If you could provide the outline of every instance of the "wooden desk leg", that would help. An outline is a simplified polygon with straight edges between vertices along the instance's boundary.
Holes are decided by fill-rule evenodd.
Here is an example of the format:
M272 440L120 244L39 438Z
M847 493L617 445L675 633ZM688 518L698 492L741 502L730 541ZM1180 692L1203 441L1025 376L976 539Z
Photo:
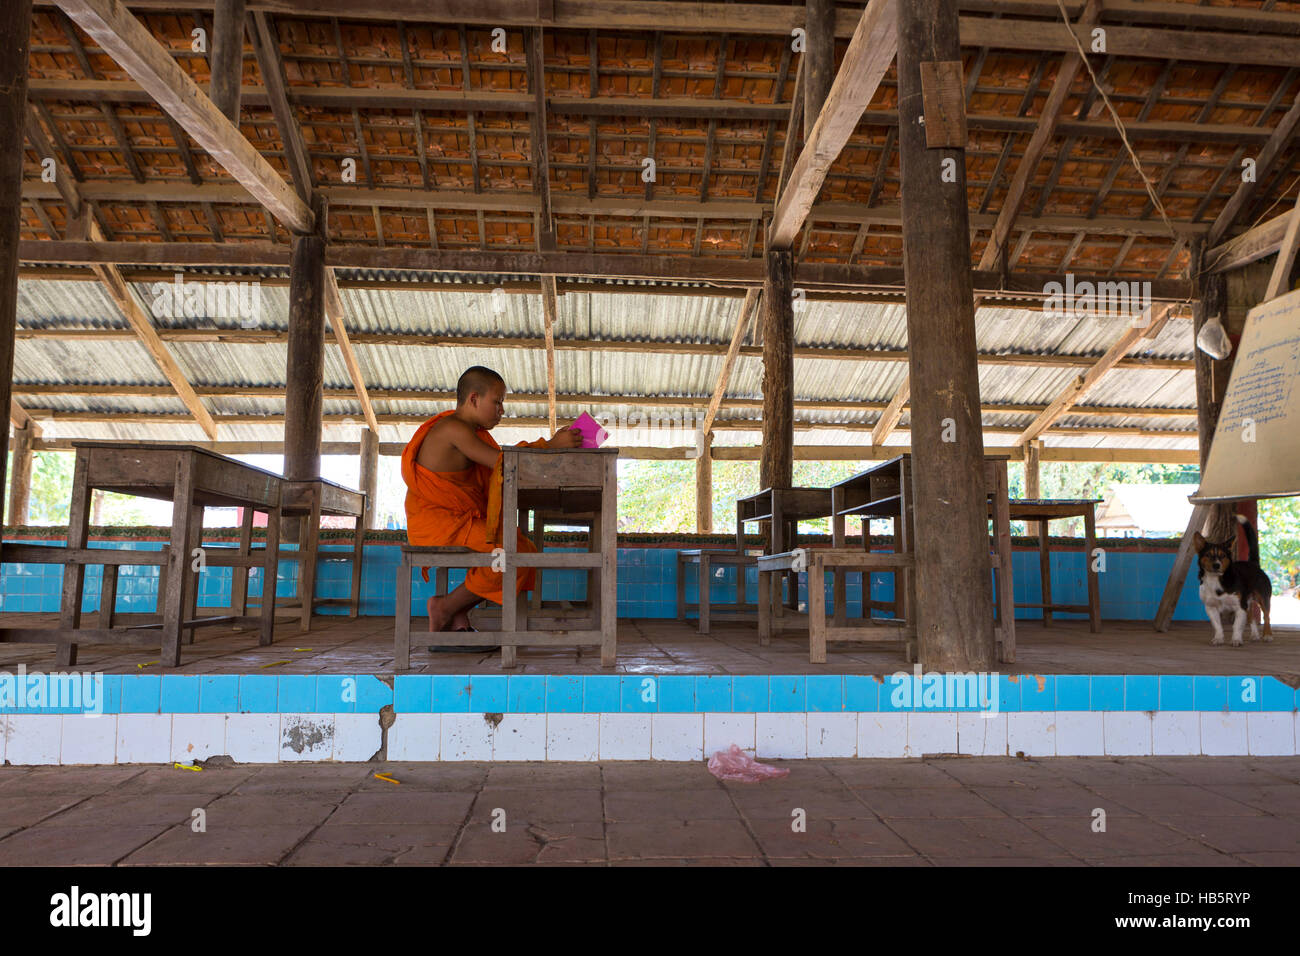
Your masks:
M769 525L770 543L767 553L774 554L784 553L791 545L785 538L785 524L780 499L773 490L771 504L772 519ZM792 580L789 572L781 572L773 580L772 585L774 592L773 602L774 628L780 630L783 624L785 603L782 590L783 583L797 592L797 577Z
M705 635L709 634L710 628L710 601L711 579L711 567L710 556L703 552L700 556L698 576L699 584L699 602L698 633Z
M997 575L998 593L998 616L1002 633L1002 662L1014 662L1016 650L1013 559L1010 527L1007 467L1005 462L998 462L994 465L997 476L997 484L994 505L994 526L999 564Z
M118 572L118 565L104 565L100 593L100 604L98 614L98 627L103 628L110 628L114 626L114 619Z
M1098 573L1095 568L1094 552L1096 548L1095 515L1091 504L1084 513L1085 533L1085 556L1087 579L1090 627L1091 633L1098 633L1101 629Z
M449 577L450 568L445 566L439 566L434 569L435 573L435 593L440 596L445 596L450 592ZM408 583L408 593L409 591L409 581Z
M586 575L586 587L585 591L586 605L589 610L593 628L599 617L599 591L601 587L601 576L598 569L588 569ZM602 537L602 514L598 511L593 514L588 525L588 553L598 553L601 547Z
M301 523L299 550L300 562L298 581L302 600L301 605L300 632L309 632L311 625L314 607L314 588L317 571L317 562L320 538L321 494L318 488L313 495L311 515Z
M789 609L797 611L799 603L799 573L793 570L789 576L789 588L787 592L786 605ZM792 549L797 548L797 522L788 521L785 539L786 546Z
M827 655L827 628L825 610L825 574L822 555L813 554L808 565L808 604L810 647L810 663L826 663Z
M677 608L676 619L683 622L686 620L686 598L685 575L687 566L679 548L677 553L675 586L676 590L676 604Z
M202 525L204 509L200 504L191 508L190 527L190 536L187 543L185 602L181 622L196 620L197 616L197 607L201 572L195 568L197 560L193 552L202 548ZM196 628L190 627L182 627L182 638L184 643L193 644L195 640Z
M501 523L501 545L504 550L504 562L502 589L502 669L511 669L517 667L517 645L503 640L508 635L513 641L518 630L518 596L517 589L518 571L517 567L518 547L518 488L517 467L513 456L506 456L503 462L503 481Z
M167 567L167 589L163 602L163 625L160 640L163 666L178 666L180 662L181 626L186 605L185 595L190 577L189 565L192 560L189 550L192 535L190 526L192 519L193 477L190 457L186 456L178 463L173 495L173 516Z
M273 642L274 634L279 558L279 537L282 518L281 508L277 505L267 511L268 518L265 557L263 568L263 581L259 646L270 646Z
M1039 530L1039 553L1042 612L1042 623L1045 628L1051 626L1052 620L1051 574L1050 561L1049 526L1048 520L1040 520L1038 524Z
M833 588L834 620L835 626L844 626L846 622L846 575L842 567L836 566L833 570ZM844 548L846 543L845 517L838 513L841 509L843 498L843 489L832 487L832 546L837 549Z
M88 463L83 453L78 450L74 467L73 488L70 503L70 515L68 535L68 548L84 549L88 541L90 488L88 482ZM86 565L78 563L65 566L63 572L60 623L60 630L67 633L80 627ZM73 639L58 642L56 650L56 664L61 667L70 667L77 663L77 645Z
M602 561L600 578L601 592L600 626L602 634L601 667L612 667L616 664L617 650L617 490L616 461L611 456L606 463L601 496L601 547Z
M363 516L357 516L354 534L352 572L349 600L349 618L354 619L358 618L361 595L361 588L364 554L365 521Z
M396 581L395 631L394 666L397 671L407 671L410 667L411 590L411 576L413 568L400 558ZM442 568L437 568L440 575L446 571Z
M538 511L531 511L532 541L538 552L544 551L545 522L543 516ZM541 611L543 593L542 589L543 569L539 568L534 570L534 587L530 594L529 604L531 609L535 611ZM591 595L592 577L589 572L588 577L588 595ZM589 533L589 550L593 549Z
M773 573L758 570L758 629L760 646L768 646L771 642L772 618L772 602L771 598Z
M232 571L231 614L242 617L247 615L247 605L248 583L252 567L234 567ZM251 548L254 511L251 507L245 507L242 515L238 552L242 558L251 555Z

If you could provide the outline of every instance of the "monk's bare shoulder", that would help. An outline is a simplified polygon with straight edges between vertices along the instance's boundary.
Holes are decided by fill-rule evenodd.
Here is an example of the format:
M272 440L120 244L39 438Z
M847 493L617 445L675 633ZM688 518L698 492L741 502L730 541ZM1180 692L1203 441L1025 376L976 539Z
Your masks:
M474 437L474 430L469 424L450 416L434 424L426 435L417 455L417 462L430 471L439 472L461 471L469 467L472 462L455 446L469 437Z

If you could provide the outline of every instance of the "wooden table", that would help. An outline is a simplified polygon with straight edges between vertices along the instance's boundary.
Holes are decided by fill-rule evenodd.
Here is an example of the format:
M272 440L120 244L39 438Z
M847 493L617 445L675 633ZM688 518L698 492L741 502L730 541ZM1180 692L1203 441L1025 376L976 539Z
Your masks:
M765 521L770 523L770 532L763 551L769 555L783 553L794 547L797 537L797 523L801 520L813 520L830 516L832 512L830 489L802 488L765 489L753 495L737 500L737 535L736 554L745 554L745 531L747 522ZM798 575L791 573L787 575L788 589L785 605L792 609L798 605ZM744 584L742 576L738 583L738 603L744 603ZM782 616L780 597L775 602L776 616Z
M504 552L502 625L496 641L502 645L502 668L517 666L517 646L601 646L601 666L614 666L617 652L617 449L548 449L512 446L503 448L502 545ZM588 591L588 605L578 617L531 615L527 600L519 601L516 589L519 568L586 568L597 584ZM588 552L519 552L517 542L521 509L554 514L558 508L591 515L592 527Z
M870 550L869 519L876 518L893 518L894 552L914 556L914 510L911 455L904 454L869 468L832 487L832 546L838 550L846 546L845 519L858 516L863 522L862 536L864 549ZM1015 662L1015 629L1010 522L1008 499L1007 457L985 456L983 478L993 530L992 568L996 572L995 633L1000 648L999 659L1005 662ZM894 601L877 603L871 599L870 575L864 571L862 589L863 617L868 620L872 609L891 610L897 620L908 620L914 612L915 592L914 570L906 568L895 574ZM837 627L845 624L845 572L837 569L834 576L834 621ZM909 647L908 660L916 659Z
M1089 614L1090 632L1097 633L1101 631L1098 574L1094 565L1094 550L1096 546L1095 507L1102 499L1016 499L1009 502L1010 519L1038 523L1039 554L1040 559L1041 603L1021 603L1015 607L1041 608L1043 625L1051 626L1052 611L1083 613ZM1088 605L1053 604L1051 594L1049 521L1074 517L1083 517L1085 534L1085 563L1088 597Z
M349 617L356 618L359 612L360 587L364 547L366 494L323 479L308 480L284 480L282 496L282 518L300 517L299 548L295 551L282 549L279 556L283 559L299 561L296 596L283 606L300 608L300 630L306 633L310 628L313 611L316 606L346 604L349 608ZM314 595L317 566L320 559L320 520L323 515L354 517L355 523L351 558L352 572L349 597L345 599L317 599ZM251 513L245 512L246 524L251 518Z
M282 479L278 475L192 445L181 444L74 441L76 456L66 549L54 549L65 566L60 620L58 628L0 628L0 641L56 644L59 666L75 665L78 643L159 645L166 666L180 665L182 631L202 626L240 621L239 615L196 617L198 571L201 565L263 567L264 589L275 595ZM173 502L172 533L166 552L123 551L87 548L91 495L94 489ZM204 507L242 507L268 514L267 548L263 554L219 554L232 549L200 549ZM140 624L116 627L113 600L118 565L160 565L159 614L119 615ZM106 606L101 608L98 628L80 628L86 565L104 565ZM273 640L274 600L263 602L260 617L260 644L269 645ZM6 560L21 560L11 547L5 547Z

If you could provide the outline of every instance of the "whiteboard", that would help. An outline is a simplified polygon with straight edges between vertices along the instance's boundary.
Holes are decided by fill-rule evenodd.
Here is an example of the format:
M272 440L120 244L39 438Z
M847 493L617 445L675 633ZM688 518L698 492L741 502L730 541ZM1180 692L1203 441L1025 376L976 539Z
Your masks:
M1300 495L1300 289L1258 305L1249 311L1199 489L1190 499L1193 503Z

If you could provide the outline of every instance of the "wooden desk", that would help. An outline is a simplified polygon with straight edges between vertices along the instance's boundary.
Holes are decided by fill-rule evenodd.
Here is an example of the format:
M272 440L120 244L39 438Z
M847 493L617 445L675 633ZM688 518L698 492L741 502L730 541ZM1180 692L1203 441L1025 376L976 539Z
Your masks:
M832 487L832 548L843 549L846 541L845 518L861 517L863 549L870 550L869 519L876 518L893 518L894 552L914 557L914 510L911 455L904 454L869 468ZM984 482L993 529L992 568L996 572L995 633L1000 648L999 659L1010 663L1015 661L1015 623L1013 601L1012 558L1008 501L1007 457L987 455L984 460ZM869 618L872 609L892 610L896 619L907 621L914 614L915 590L913 563L895 574L895 596L893 602L875 602L870 599L870 574L863 572L863 618ZM842 627L845 622L845 572L837 569L834 576L834 624ZM908 660L914 660L913 650L909 648Z
M1102 499L1016 499L1009 502L1010 519L1037 522L1040 558L1041 604L1023 603L1015 607L1041 608L1043 625L1050 627L1052 611L1083 613L1089 614L1090 632L1100 633L1099 579L1094 564L1094 550L1096 546L1095 519L1095 507ZM1085 563L1088 597L1088 605L1065 605L1052 603L1051 588L1049 521L1082 516L1085 530Z
M737 501L737 555L745 554L745 531L747 522L762 521L769 522L770 531L762 553L769 555L786 552L795 547L798 521L829 517L832 512L830 490L821 488L769 488ZM785 575L788 585L785 606L794 609L798 603L798 574L790 573ZM742 577L738 586L738 604L746 602ZM775 609L778 618L782 616L781 603L778 592Z
M75 666L78 643L147 645L158 642L166 666L180 664L182 631L202 626L240 620L238 615L201 618L196 617L198 569L210 556L215 566L263 567L265 592L275 595L282 479L275 474L192 445L178 444L74 441L76 453L62 593L61 617L58 628L0 628L0 641L57 644L57 665ZM163 560L158 553L87 549L90 498L94 489L173 502L172 534ZM80 628L86 564L101 564L114 585L118 565L160 564L159 613L120 616L142 622L135 626L115 626L111 582L106 580L105 597L110 606L101 609L98 628ZM263 555L251 555L246 548L236 555L217 555L224 548L199 552L204 507L246 507L268 515L267 547ZM260 616L260 644L269 645L273 640L274 600L264 601Z
M503 447L502 536L504 570L501 632L495 636L502 647L502 667L517 666L517 646L600 645L602 666L614 666L617 652L617 449L542 449L523 446ZM598 584L588 591L588 605L577 618L531 616L527 601L520 601L515 590L519 568L585 568ZM590 515L592 527L588 552L532 553L517 550L520 511L555 513L557 508Z

